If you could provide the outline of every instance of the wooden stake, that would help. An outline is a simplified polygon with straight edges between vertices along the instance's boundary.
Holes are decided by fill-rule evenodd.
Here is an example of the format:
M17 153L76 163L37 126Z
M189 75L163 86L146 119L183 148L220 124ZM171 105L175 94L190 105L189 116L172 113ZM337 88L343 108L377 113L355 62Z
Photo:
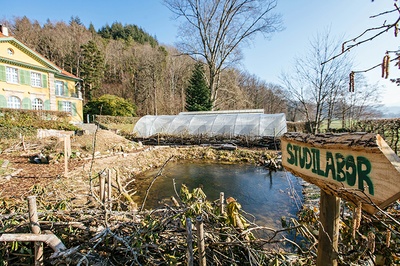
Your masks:
M192 227L192 223L190 218L186 218L186 222L187 238L187 265L189 266L193 266L194 262L193 255L193 244Z
M26 147L24 139L24 137L22 134L22 141L23 151L26 151Z
M107 202L108 200L110 210L112 210L112 174L111 169L108 169L107 182Z
M325 191L321 190L320 205L320 227L319 232L318 243L317 266L337 266L337 256L338 242L339 232L340 210L340 199L335 196L329 195Z
M220 209L221 215L223 215L225 211L224 208L224 192L220 192Z
M65 135L64 138L64 151L65 167L65 171L64 175L67 176L68 172L68 160L71 155L71 146L70 137L69 135Z
M199 265L202 266L206 266L205 246L204 233L204 229L203 220L201 216L197 216L196 219L196 225L198 240L199 261Z
M99 177L100 189L100 200L103 204L105 201L105 178L103 174L103 173L104 172L100 173Z
M40 235L41 233L40 225L39 224L37 211L36 196L30 196L27 198L28 200L29 218L30 222L30 226L33 233L36 234ZM35 242L34 247L35 245L35 266L43 265L43 244L40 242Z

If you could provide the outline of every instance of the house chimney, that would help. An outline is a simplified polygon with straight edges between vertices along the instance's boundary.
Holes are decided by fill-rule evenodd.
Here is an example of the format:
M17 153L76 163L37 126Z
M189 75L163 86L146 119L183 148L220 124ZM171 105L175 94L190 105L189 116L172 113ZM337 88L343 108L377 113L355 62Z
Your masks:
M9 35L8 30L8 28L3 25L0 24L0 31L4 36L8 36Z

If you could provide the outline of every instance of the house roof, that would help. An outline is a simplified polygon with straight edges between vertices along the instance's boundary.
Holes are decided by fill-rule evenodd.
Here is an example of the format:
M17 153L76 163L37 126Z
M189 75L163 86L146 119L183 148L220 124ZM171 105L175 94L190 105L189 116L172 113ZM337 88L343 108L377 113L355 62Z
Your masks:
M59 67L55 64L47 59L39 53L31 49L20 41L15 38L11 36L8 36L4 35L0 30L0 42L8 42L14 45L44 65L51 70L59 75L78 80L82 80L81 79L65 70Z

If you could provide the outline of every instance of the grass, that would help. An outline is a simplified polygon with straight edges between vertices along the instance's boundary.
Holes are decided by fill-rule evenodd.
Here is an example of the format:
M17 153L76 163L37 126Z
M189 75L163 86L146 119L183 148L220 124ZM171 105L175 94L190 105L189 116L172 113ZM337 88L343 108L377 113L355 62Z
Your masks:
M109 123L111 124L106 124L107 128L122 131L120 132L132 133L134 126L134 124L123 124Z

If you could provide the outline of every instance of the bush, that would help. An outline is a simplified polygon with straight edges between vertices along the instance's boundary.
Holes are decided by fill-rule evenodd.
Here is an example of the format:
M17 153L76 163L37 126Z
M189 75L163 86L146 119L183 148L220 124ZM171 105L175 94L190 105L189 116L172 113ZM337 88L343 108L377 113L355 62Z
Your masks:
M114 95L106 94L98 98L88 102L84 108L84 115L90 114L91 115L99 115L120 116L124 116L129 117L136 116L136 106L123 98Z
M66 130L73 131L78 129L77 127L69 123L70 114L65 112L50 111L38 110L26 110L14 109L0 108L0 136L3 138L17 138L21 135L26 136L35 136L37 133L37 129L47 129Z

